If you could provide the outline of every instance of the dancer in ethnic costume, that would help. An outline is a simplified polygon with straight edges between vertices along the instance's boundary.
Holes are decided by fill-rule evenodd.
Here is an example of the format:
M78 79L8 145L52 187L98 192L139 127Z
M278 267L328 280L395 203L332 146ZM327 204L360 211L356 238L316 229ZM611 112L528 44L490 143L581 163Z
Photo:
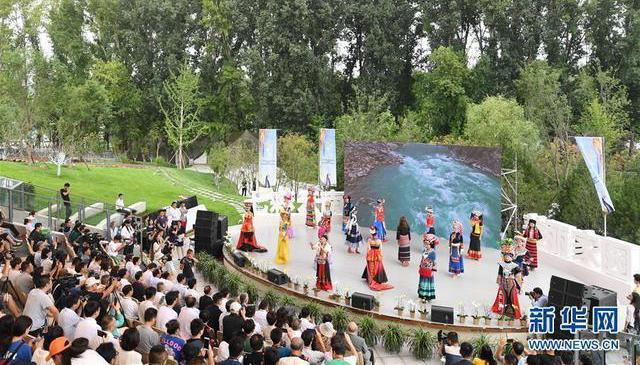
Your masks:
M354 206L350 213L350 219L347 225L346 241L348 248L348 253L353 253L354 251L358 254L360 253L359 248L362 243L363 239L358 225L357 214L357 210Z
M345 234L347 233L347 226L350 219L350 214L353 208L353 204L351 202L351 197L348 195L344 195L343 216L343 218L342 229Z
M435 235L427 233L423 235L424 251L422 255L419 270L419 278L418 293L419 297L423 302L435 299L435 291L434 272L437 271L436 262L436 256L435 247L438 241Z
M526 239L520 235L516 235L514 239L515 243L514 254L514 258L513 262L514 262L518 265L523 277L528 276L527 250L526 247Z
M276 257L276 263L281 264L287 264L289 257L289 236L290 218L291 220L290 214L285 207L281 207L280 212L280 221L278 239L278 243Z
M384 208L385 200L381 198L377 200L377 205L374 209L374 226L376 229L378 239L383 242L387 242Z
M396 232L396 237L398 245L398 260L401 262L402 266L409 266L410 260L410 254L411 248L410 244L411 236L410 227L405 216L401 216Z
M425 221L426 227L426 233L434 234L435 236L435 216L431 207L426 207L425 212L426 210L426 217Z
M513 257L512 246L503 246L503 261L499 263L498 275L497 279L498 289L497 295L491 310L495 313L503 316L515 319L520 319L522 315L518 297L520 290L520 283L521 277L518 265L512 261Z
M290 240L294 237L294 229L292 225L292 220L291 215L292 211L291 206L292 195L290 192L286 192L284 195L283 207L287 210L289 217L289 222L287 234L288 234Z
M318 238L323 237L321 236L326 235L330 232L331 218L330 211L325 210L319 223L318 224Z
M258 244L255 234L255 229L253 223L253 217L254 217L249 208L247 207L243 218L243 222L237 244L236 249L249 252L267 252L267 249L263 246Z
M308 193L306 207L307 212L306 217L306 226L316 228L315 205L315 190L313 186L309 185L307 191Z
M473 259L478 260L482 257L481 250L481 238L483 230L483 216L481 212L477 211L472 211L470 219L471 230L470 237L470 243L468 253L469 258Z
M535 270L538 266L537 241L543 238L541 234L536 225L536 220L530 219L527 226L522 235L526 238L526 248L528 252L528 258L529 268L531 271Z
M369 248L366 259L367 260L367 264L362 275L362 278L367 280L370 289L377 291L385 290L394 288L391 284L387 283L388 279L384 269L383 260L381 252L381 245L382 243L379 239L375 227L372 226L370 230L370 236L368 240Z
M464 273L464 259L462 255L464 245L463 243L462 224L458 221L453 221L453 231L450 236L449 241L449 252L450 256L449 263L449 272L453 274L453 278L455 278L460 274Z
M310 245L315 252L316 276L316 287L319 289L328 291L332 290L332 284L330 270L330 256L332 248L328 241L328 235L322 235L317 243Z

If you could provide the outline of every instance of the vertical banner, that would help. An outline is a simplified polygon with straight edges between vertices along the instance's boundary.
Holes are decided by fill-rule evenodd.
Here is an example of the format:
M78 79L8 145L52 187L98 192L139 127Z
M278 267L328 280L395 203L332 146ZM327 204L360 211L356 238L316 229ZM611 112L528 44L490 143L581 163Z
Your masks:
M601 204L602 211L607 214L614 212L614 207L605 184L604 137L575 137L578 146L581 152L589 171Z
M336 163L336 152L335 129L328 129L322 128L320 131L319 160L319 177L320 185L326 190L331 187L336 186L337 182Z
M270 188L275 185L277 173L277 129L260 129L259 134L259 184L261 187Z

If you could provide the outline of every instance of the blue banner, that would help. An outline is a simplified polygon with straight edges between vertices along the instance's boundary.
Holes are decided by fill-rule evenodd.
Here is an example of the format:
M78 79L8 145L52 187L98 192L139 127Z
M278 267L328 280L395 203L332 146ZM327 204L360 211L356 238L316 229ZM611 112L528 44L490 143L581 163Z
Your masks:
M275 186L277 175L277 129L260 129L259 134L259 186L267 188L271 188Z
M319 174L320 184L325 190L337 184L336 161L336 152L335 129L327 129L324 128L320 129L319 162Z
M605 184L604 137L575 137L578 146L581 152L591 176L599 198L602 210L604 213L609 214L615 211L614 207Z

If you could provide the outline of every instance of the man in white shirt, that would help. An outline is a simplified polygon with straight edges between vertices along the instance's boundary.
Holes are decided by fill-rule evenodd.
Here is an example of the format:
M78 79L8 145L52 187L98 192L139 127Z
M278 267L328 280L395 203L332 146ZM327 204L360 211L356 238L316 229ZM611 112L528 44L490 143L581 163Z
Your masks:
M126 263L125 268L126 268L130 278L134 278L136 272L141 271L141 269L139 265L140 259L140 257L133 257L131 260Z
M139 318L139 305L137 301L132 297L133 293L133 289L131 285L125 285L122 289L123 297L120 298L121 307L123 311L124 318L131 320L135 320Z
M47 323L47 314L53 316L56 320L59 313L52 298L48 293L52 285L49 275L43 275L35 281L34 279L35 288L29 292L23 311L23 315L30 317L32 320L32 324L30 332L38 331L44 328Z
M181 273L177 275L176 280L173 286L172 290L178 291L180 295L180 301L183 306L184 302L184 295L187 289L186 284L185 286L186 280L185 275Z
M184 292L184 296L191 296L197 299L195 300L198 301L201 295L195 288L196 283L196 279L194 278L188 278L187 283L188 289Z
M266 317L268 312L268 306L267 302L263 300L263 301L260 302L258 309L253 317L254 321L258 324L263 328L266 328L268 325Z
M308 329L315 329L316 325L315 324L311 318L310 311L307 307L303 307L301 310L300 315L300 331L303 332Z
M115 257L119 255L119 251L123 250L124 245L122 242L122 238L120 234L116 234L110 242L109 241L108 248L108 254L113 257Z
M200 311L196 307L197 302L195 298L188 295L185 299L185 307L182 307L178 319L180 326L181 335L185 338L191 338L191 331L190 326L193 319L199 318Z
M156 326L166 332L166 323L174 319L178 319L178 315L172 307L178 302L178 298L179 294L177 291L172 291L167 293L165 297L166 305L159 308L156 320Z
M155 263L151 263L147 266L147 270L142 274L142 280L146 287L151 286L150 281L153 276L153 269L157 268Z
M155 306L157 307L163 304L165 295L164 292L164 285L162 282L158 282L157 286L155 287L157 288L156 293L153 299L152 300Z
M157 291L156 288L152 287L147 287L145 290L145 300L139 304L138 313L138 315L140 319L144 318L144 314L147 309L150 308L155 308L157 309L156 305L153 302L153 300Z
M82 304L81 299L78 295L74 294L69 294L64 298L65 306L60 313L57 320L58 324L63 329L65 338L74 338L77 324L80 322L81 318L78 313L80 309Z
M172 202L170 207L167 210L168 226L170 227L172 222L175 221L180 221L181 217L181 213L178 207L176 202Z
M77 324L74 336L73 338L75 339L83 337L89 340L93 339L97 335L98 331L102 331L101 327L97 324L96 319L100 312L100 304L95 301L88 301L84 306L84 318Z

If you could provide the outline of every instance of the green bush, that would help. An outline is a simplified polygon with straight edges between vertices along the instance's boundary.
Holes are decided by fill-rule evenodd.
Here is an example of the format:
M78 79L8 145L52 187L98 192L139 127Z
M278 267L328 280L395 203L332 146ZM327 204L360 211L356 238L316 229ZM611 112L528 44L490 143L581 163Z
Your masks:
M478 356L480 349L485 345L487 345L493 348L494 342L488 335L482 334L480 336L476 338L471 342L473 346L474 350L474 356Z
M365 316L367 317L362 317L358 323L358 331L359 335L363 337L369 346L377 346L380 336L380 329L378 325L376 320L371 317Z
M262 300L266 302L271 310L275 310L275 309L278 304L280 299L278 295L273 291L271 289L267 290L262 298Z
M297 302L293 297L286 295L282 297L279 304L282 306L291 306L298 307Z
M316 323L319 323L322 315L322 312L320 307L316 302L310 301L312 302L308 302L305 306L309 310L310 314L310 317L314 319Z
M258 304L256 302L258 301L259 297L259 291L256 285L250 282L245 284L243 289L247 294L249 298L250 303Z
M335 330L340 331L345 331L347 327L349 320L349 318L347 312L343 309L339 307L336 307L331 313L332 318L332 322Z
M414 332L410 341L410 346L412 353L417 359L424 360L432 358L435 352L435 349L437 345L437 336L431 332L422 328L417 328Z
M242 278L236 273L227 272L227 274L224 279L225 279L226 287L228 289L231 296L236 296L239 294L241 283L242 285Z
M386 351L390 353L399 353L407 339L407 335L399 325L395 324L391 324L383 330L382 339L383 346Z

